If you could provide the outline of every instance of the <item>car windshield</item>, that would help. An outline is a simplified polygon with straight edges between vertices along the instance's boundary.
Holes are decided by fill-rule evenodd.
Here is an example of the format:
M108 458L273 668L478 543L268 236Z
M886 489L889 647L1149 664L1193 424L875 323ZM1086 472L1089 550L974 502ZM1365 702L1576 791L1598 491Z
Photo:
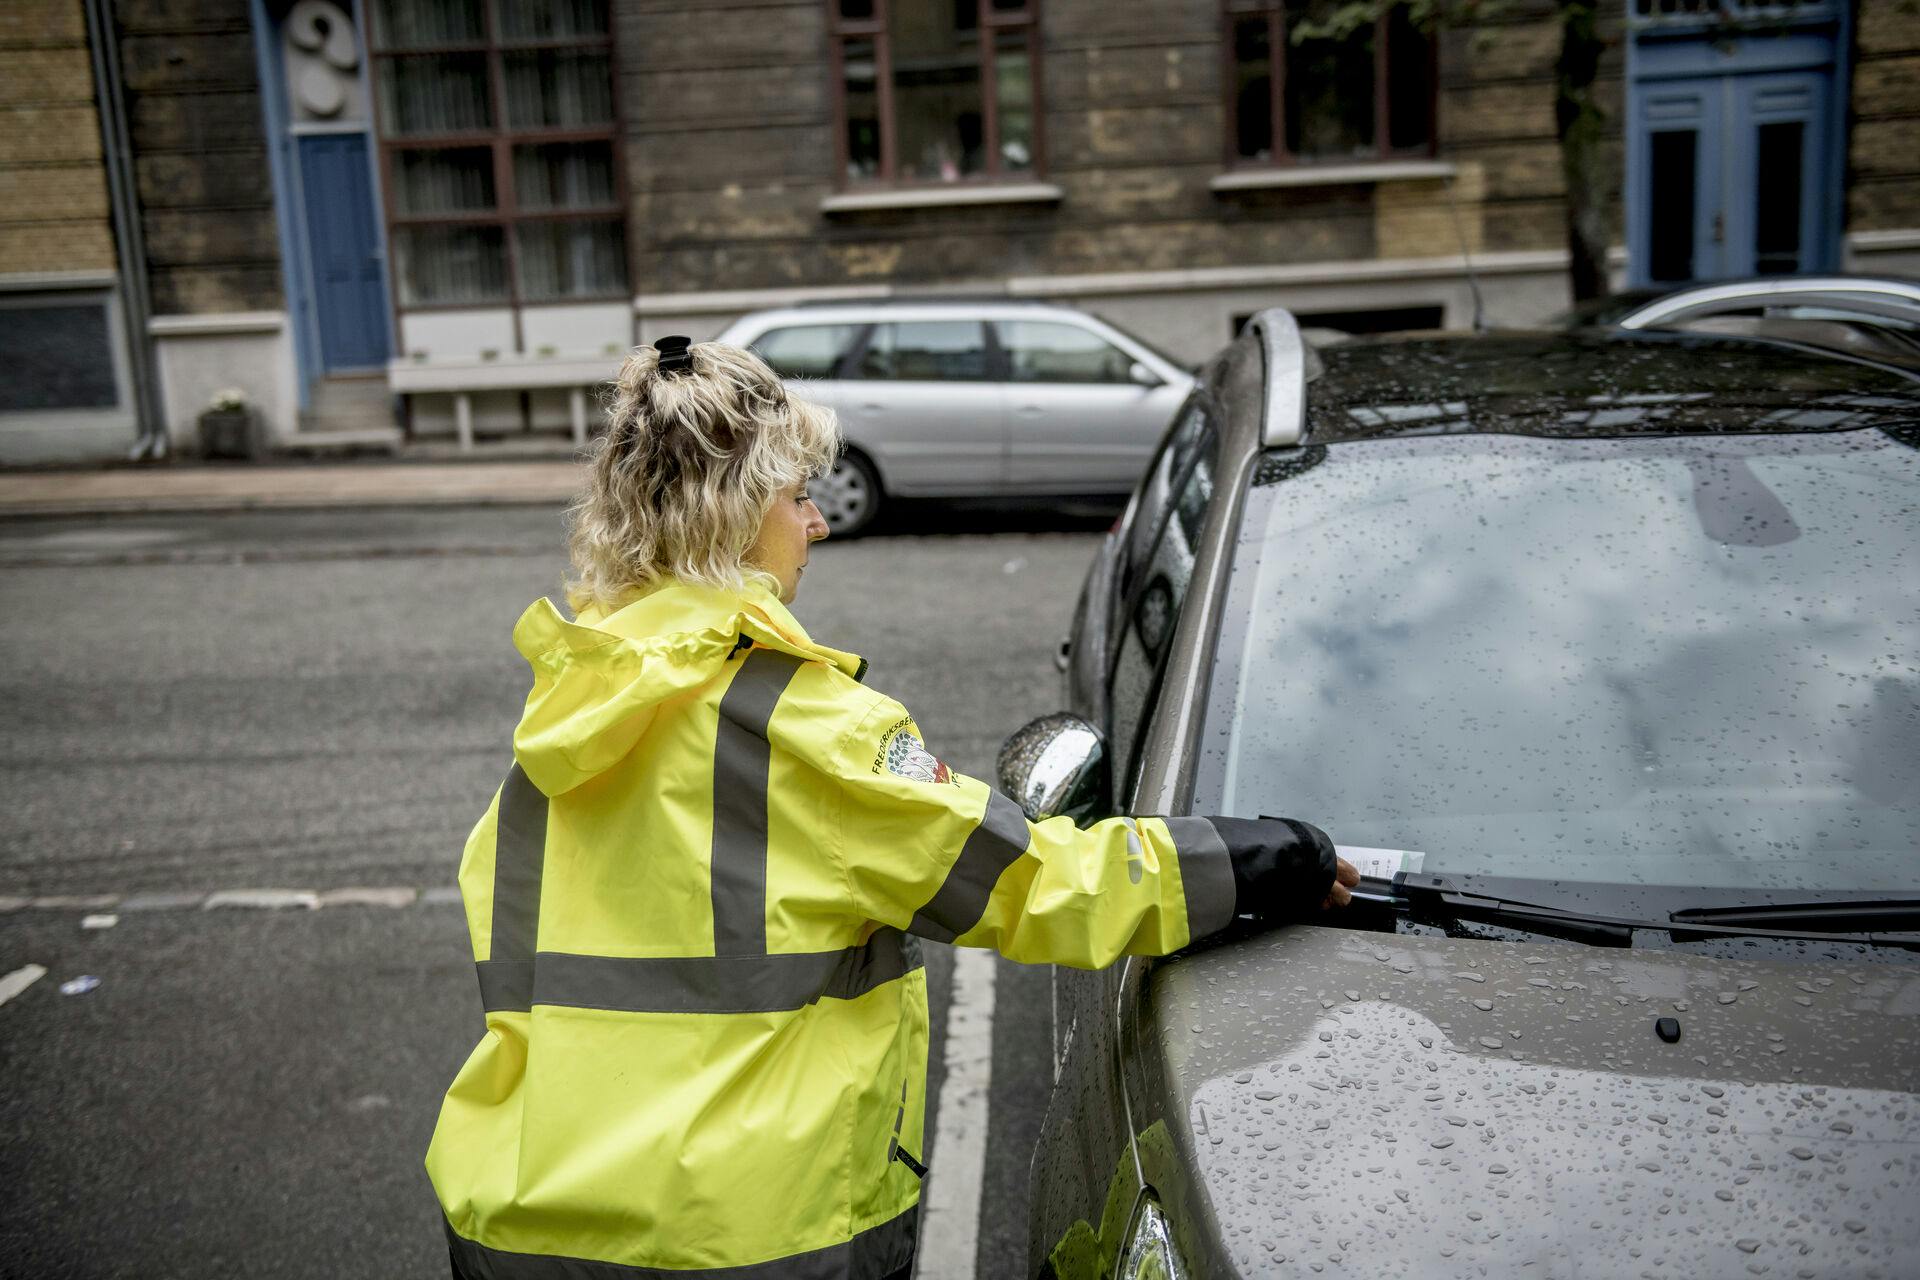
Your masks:
M1195 811L1287 815L1322 824L1341 845L1421 852L1426 873L1681 886L1910 891L1920 884L1920 435L1860 430L1818 434L1575 440L1486 435L1369 440L1267 455L1250 490L1209 698L1207 744L1195 773Z

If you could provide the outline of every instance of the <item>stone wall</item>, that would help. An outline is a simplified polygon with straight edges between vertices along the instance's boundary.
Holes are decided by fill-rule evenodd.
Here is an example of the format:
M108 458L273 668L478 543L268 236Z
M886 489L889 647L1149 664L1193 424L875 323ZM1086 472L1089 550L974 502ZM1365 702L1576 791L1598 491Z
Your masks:
M1903 0L1860 0L1857 16L1855 63L1853 74L1848 186L1848 231L1912 230L1920 226L1920 146L1914 139L1920 128L1920 7Z
M91 63L82 0L7 0L0 4L0 274L113 271L116 261Z
M283 305L280 258L251 25L247 0L117 0L116 15L118 48L128 101L128 124L150 273L152 309L156 315L229 313L280 309Z
M1213 191L1208 182L1225 170L1224 20L1219 0L1173 0L1117 5L1108 0L1038 0L1043 48L1040 71L1047 181L1062 189L1058 202L823 213L821 201L836 192L827 10L824 0L715 0L696 14L661 0L618 0L616 16L636 248L635 283L639 294L838 286L990 283L1010 277L1170 271L1444 255L1457 252L1463 236L1474 251L1553 250L1565 245L1552 97L1558 33L1549 4L1510 8L1498 27L1440 35L1439 154L1459 167L1452 186L1435 179ZM1619 58L1610 58L1602 95L1615 110L1620 99Z

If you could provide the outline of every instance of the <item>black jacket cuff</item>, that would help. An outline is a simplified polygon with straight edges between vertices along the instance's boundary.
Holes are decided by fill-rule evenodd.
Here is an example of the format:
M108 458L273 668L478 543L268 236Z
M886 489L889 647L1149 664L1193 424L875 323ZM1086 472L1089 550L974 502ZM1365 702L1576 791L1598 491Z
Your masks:
M1318 908L1332 888L1338 864L1334 844L1326 833L1311 824L1291 819L1243 819L1216 817L1209 819L1228 849L1235 885L1235 913L1270 917L1301 915Z

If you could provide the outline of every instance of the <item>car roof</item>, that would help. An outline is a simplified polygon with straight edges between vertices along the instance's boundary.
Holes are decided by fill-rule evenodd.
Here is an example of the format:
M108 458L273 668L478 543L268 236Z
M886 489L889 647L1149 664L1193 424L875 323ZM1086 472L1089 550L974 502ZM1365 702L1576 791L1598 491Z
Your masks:
M1109 329L1098 317L1079 309L1038 300L1002 297L949 296L918 298L889 298L866 300L819 300L746 314L728 328L734 330L759 332L790 325L819 325L837 323L870 323L882 320L916 320L1058 318L1077 323L1090 323Z
M1920 425L1920 381L1903 372L1782 342L1689 333L1555 330L1476 334L1418 333L1359 339L1319 351L1320 370L1306 388L1304 443L1322 444L1420 435L1494 433L1570 437L1824 431Z

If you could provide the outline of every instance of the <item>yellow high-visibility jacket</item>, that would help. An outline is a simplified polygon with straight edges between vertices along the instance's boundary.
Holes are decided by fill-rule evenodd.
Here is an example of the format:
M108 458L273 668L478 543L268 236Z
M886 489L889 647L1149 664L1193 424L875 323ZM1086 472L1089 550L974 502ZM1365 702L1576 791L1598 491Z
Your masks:
M1030 825L1010 799L938 762L899 702L863 687L860 659L816 644L772 594L668 585L606 616L589 610L571 623L543 599L522 615L513 636L535 677L514 741L515 764L466 844L459 872L487 1029L447 1093L426 1161L456 1258L471 1276L628 1280L693 1271L702 1276L879 1278L910 1260L916 1232L928 1027L924 974L915 937L996 949L1013 960L1102 967L1124 954L1165 954L1231 920L1236 890L1227 848L1206 818L1113 819L1080 831L1065 817Z

